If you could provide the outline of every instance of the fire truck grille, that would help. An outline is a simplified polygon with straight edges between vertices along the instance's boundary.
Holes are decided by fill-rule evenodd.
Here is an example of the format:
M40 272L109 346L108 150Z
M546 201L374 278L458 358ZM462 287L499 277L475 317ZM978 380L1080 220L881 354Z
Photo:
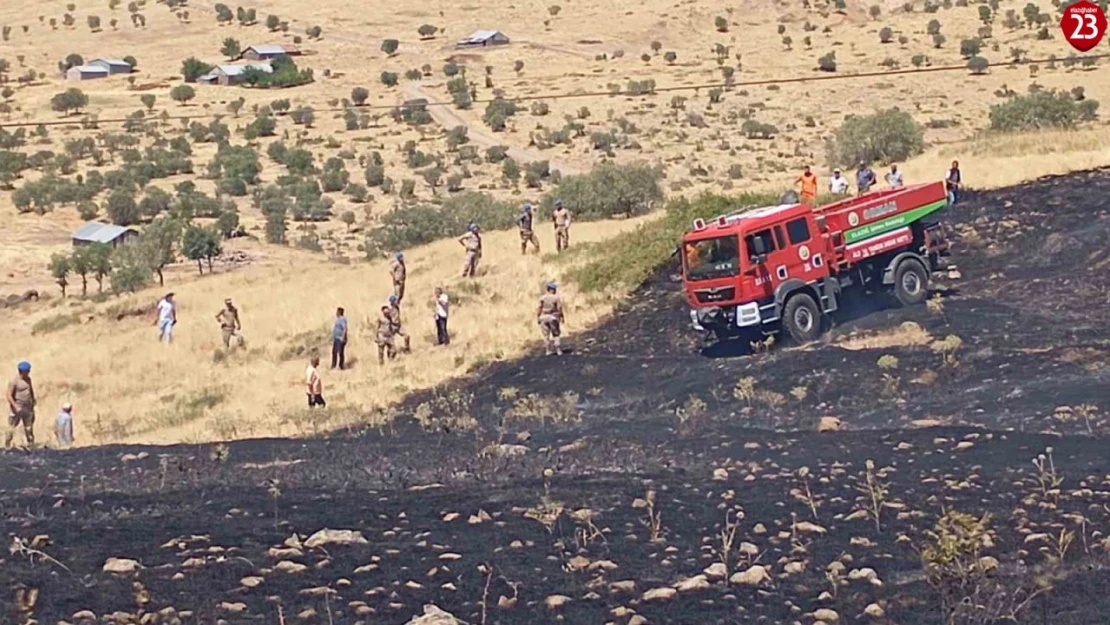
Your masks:
M699 290L695 292L695 297L699 303L711 303L727 301L731 300L735 298L735 287L723 287L716 289L711 289Z

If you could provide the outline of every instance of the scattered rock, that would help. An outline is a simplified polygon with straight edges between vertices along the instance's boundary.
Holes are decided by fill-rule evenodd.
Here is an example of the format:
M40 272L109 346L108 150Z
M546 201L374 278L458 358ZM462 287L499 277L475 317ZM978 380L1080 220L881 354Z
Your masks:
M499 609L509 609L515 606L517 602L517 598L510 598L503 595L499 597L498 604Z
M823 535L828 531L823 527L807 521L803 521L795 524L795 528L798 532L807 533L815 533L821 535Z
M958 451L964 451L970 449L974 447L974 443L970 441L961 441L956 445L955 450Z
M556 610L571 602L571 598L567 596L557 594L549 596L545 599L545 604L548 609L552 610Z
M655 588L645 592L642 598L643 602L660 602L672 600L676 596L678 591L673 588L662 587L664 588ZM704 578L701 579L704 583ZM708 586L707 581L705 586Z
M761 523L757 523L753 528L753 533L757 535L763 535L767 533L766 527Z
M827 623L837 622L840 618L838 613L832 609L822 608L813 612L813 616L816 620L823 621Z
M501 458L522 456L530 452L529 448L523 445L502 443L500 444L492 444L487 446L481 450L480 455L486 457Z
M633 615L628 621L627 625L647 625L648 621L645 617L638 615Z
M712 479L716 481L724 481L728 479L729 475L727 470L723 468L715 468L712 474Z
M567 566L573 571L580 571L585 569L592 563L589 559L583 556L576 556L567 561Z
M143 567L138 561L130 559L114 558L107 559L103 567L104 572L124 574L135 572Z
M233 603L225 602L220 603L220 609L224 611L236 614L240 613L245 611L247 607L244 603L239 602Z
M742 542L738 549L739 553L744 555L751 556L756 556L759 554L759 550L757 546L752 543L748 542Z
M636 582L633 580L623 580L621 581L614 582L610 585L612 592L626 592L631 593L636 591Z
M800 574L805 572L806 566L805 562L793 561L786 564L784 568L784 572L788 575L795 575Z
M843 422L838 417L830 416L825 416L820 418L818 425L818 432L831 432L840 431Z
M680 592L690 592L704 590L710 588L710 583L705 575L699 575L677 582L673 588Z
M732 584L740 585L757 586L770 579L770 575L766 568L760 565L755 565L744 571L733 574L729 580Z
M141 452L137 454L126 453L120 456L120 460L123 462L131 462L138 461L146 459L150 455L146 452Z
M585 450L588 446L588 441L585 439L579 439L561 446L557 449L561 453L570 453Z
M619 568L615 562L608 560L599 560L592 563L588 567L588 571L601 571L608 572Z
M881 606L876 603L870 603L864 610L864 614L871 618L880 619L885 616L885 612Z
M352 530L342 530L322 529L309 537L304 546L310 549L333 544L347 545L360 544L368 544L368 541L364 538L360 532Z
M255 576L249 576L241 579L240 582L241 585L248 588L254 588L260 585L264 582L264 578Z
M703 572L707 579L714 580L720 580L727 577L727 568L722 562L717 562L704 569Z
M442 519L445 522L452 522L458 519L461 515L456 512L451 512L444 515Z
M413 617L406 625L465 625L463 622L451 614L441 609L433 604L424 605L424 611L423 615Z
M288 573L297 573L305 571L308 567L306 565L287 560L283 560L274 566L275 570Z
M461 559L462 555L455 553L444 553L439 556L439 560L446 561L455 561Z

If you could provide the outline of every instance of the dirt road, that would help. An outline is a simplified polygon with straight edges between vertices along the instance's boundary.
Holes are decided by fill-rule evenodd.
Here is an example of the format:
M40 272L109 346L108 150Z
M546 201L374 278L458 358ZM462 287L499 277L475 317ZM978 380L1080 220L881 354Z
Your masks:
M446 129L462 126L467 127L470 143L486 148L498 145L506 146L508 156L520 163L548 160L552 171L560 171L562 175L576 175L581 173L580 169L536 150L514 147L503 140L470 123L453 110L450 105L428 105L428 110L435 121ZM432 93L428 86L420 83L408 83L403 86L406 99L424 99L430 102L442 101L444 96Z

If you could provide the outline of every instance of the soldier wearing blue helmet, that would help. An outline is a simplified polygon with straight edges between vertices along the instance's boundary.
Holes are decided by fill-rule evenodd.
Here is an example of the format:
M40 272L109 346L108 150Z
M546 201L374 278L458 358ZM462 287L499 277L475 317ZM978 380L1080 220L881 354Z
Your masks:
M565 320L562 304L557 292L557 286L555 282L547 282L545 290L545 294L540 298L536 314L537 322L541 329L544 339L546 355L551 355L553 351L557 354L562 355L560 342L561 330L561 323Z
M405 284L407 277L407 270L403 253L398 250L394 255L390 265L390 271L393 287L393 295L395 295L399 304L403 299L405 288Z
M35 411L36 399L31 374L31 366L29 362L23 361L17 364L17 375L8 386L6 392L6 398L9 409L8 426L5 433L5 448L11 448L17 428L22 425L27 445L32 447L35 442L33 427L35 419Z
M527 248L530 242L533 246L536 254L540 254L540 249L539 242L533 230L533 207L531 203L525 203L522 208L522 214L518 221L518 225L520 229L522 255L526 254Z
M561 199L556 199L553 204L554 209L552 215L555 228L556 248L558 253L569 248L569 229L571 222L571 213L565 208Z
M466 253L462 275L464 277L473 277L476 273L477 266L481 257L482 245L479 226L472 222L468 228L468 233L459 239L460 244L464 246Z

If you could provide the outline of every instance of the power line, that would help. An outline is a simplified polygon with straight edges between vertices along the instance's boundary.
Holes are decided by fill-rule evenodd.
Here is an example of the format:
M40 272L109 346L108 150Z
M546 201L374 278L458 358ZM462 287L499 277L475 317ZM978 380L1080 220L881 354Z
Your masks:
M692 91L717 88L730 89L746 87L831 81L959 71L968 71L967 65L948 65L931 67L844 74L831 73L820 75L762 79L743 81L703 83L694 85L680 85L654 88L653 93ZM636 97L648 94L609 90L538 95L504 96L500 98L472 99L474 104L486 104L498 99L520 102L526 101L629 96ZM99 125L143 121L124 118L94 119L87 116L78 119L7 123L0 124L0 128ZM987 68L1007 67L1064 61L1056 58L1044 58L988 63ZM160 115L159 120L193 120L226 118L229 113L204 113L196 115ZM371 104L349 107L355 111L380 110L394 110L404 105ZM1068 62L1078 62L1110 58L1110 52L1092 55L1069 57ZM452 102L432 101L419 98L409 101L423 101L424 106L453 106ZM343 112L348 108L338 107L313 108L316 113Z

